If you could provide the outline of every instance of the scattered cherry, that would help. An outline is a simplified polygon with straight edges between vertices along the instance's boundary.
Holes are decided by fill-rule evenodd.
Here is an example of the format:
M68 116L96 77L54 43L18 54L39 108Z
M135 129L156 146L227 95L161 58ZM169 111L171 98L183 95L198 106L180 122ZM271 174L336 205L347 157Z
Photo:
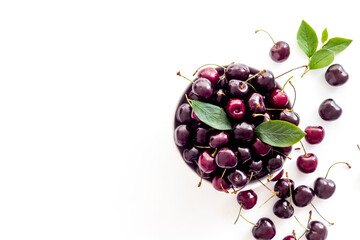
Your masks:
M332 64L327 70L325 74L325 78L328 83L333 86L339 86L345 84L348 80L349 77L348 74L340 64Z
M256 205L257 201L257 194L252 190L248 190L246 191L240 191L237 196L237 200L240 205L242 205L242 208L247 210L252 208Z
M304 207L310 204L312 201L315 195L313 189L307 186L303 185L300 186L299 186L293 191L292 195L292 199L294 203L297 207Z
M275 183L274 187L274 191L277 192L277 196L282 199L284 199L290 197L291 193L293 193L294 192L295 184L293 180L285 178L281 178ZM291 187L291 191L290 189Z
M252 232L253 235L255 239L264 240L268 240L273 239L276 234L276 229L274 223L268 218L260 218L257 223L256 226L253 227Z
M317 144L321 142L324 138L325 134L325 131L323 127L319 126L307 126L305 130L306 135L305 136L306 141L311 144Z
M294 215L294 209L287 200L283 199L280 199L274 204L273 209L274 214L278 217L283 219L287 219Z
M311 221L308 225L308 231L306 232L305 237L309 240L325 240L327 237L328 232L326 226L322 223L319 221Z
M240 119L244 117L245 115L245 105L242 100L238 99L231 99L227 104L226 110L228 114L231 118L238 119Z
M336 104L336 102L332 99L326 99L326 100L322 102L319 108L319 111L318 111L321 118L326 121L332 121L337 119L341 116L342 112L342 108Z
M284 170L281 170L275 177L271 178L271 180L269 181L276 182L281 178L282 178L283 174L284 174Z
M318 159L316 155L312 153L305 153L304 155L300 155L297 159L297 166L300 171L304 173L311 173L315 171L317 167L318 163Z
M267 31L263 30L258 30L254 32L256 33L262 31L266 33L271 39L274 45L270 50L269 54L272 60L276 62L283 62L288 59L288 58L290 54L290 48L288 44L286 42L282 41L275 42L271 36Z
M283 240L297 240L294 236L288 235L290 236L286 236Z

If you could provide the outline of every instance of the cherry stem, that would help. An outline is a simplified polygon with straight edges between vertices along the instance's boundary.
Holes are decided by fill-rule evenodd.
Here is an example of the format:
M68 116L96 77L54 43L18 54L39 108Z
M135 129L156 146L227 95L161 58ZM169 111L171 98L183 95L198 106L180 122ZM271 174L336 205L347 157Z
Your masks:
M289 201L289 207L291 207L292 196L292 192L290 180L288 174L288 172L286 172L286 177L288 182L290 195L289 198L290 198Z
M276 46L276 44L274 40L270 34L266 31L262 29L258 30L256 30L255 33L259 33L257 32L262 31L266 33L271 39L274 44L275 48Z
M209 146L202 146L194 145L195 147L200 148L207 149L211 149L211 147Z
M296 90L294 86L290 80L289 83L292 87L294 91L294 99L291 109L292 112L296 101Z
M265 68L264 70L261 71L255 74L250 77L245 81L244 82L241 86L241 89L245 84L249 84L247 82L260 74L262 75L262 74L266 72Z
M296 148L293 150L301 150L301 148Z
M249 183L252 179L253 177L253 173L255 172L252 171L249 178Z
M214 151L211 155L213 158L217 152L217 148L216 147ZM226 169L225 168L225 170L226 170Z
M284 89L286 85L293 77L292 75L284 84L281 91L284 92Z
M304 65L297 67L290 70L284 73L279 75L276 77L274 78L276 79L293 71L304 67L308 68L308 65Z
M241 203L239 211L236 219L234 223L235 224L236 224L241 214L241 209L242 211L243 204Z
M177 73L177 75L184 78L192 83L194 83L194 81L189 79L189 78L186 77L182 75L181 74L179 70Z
M296 238L296 233L294 229L292 233L296 240L297 236Z
M334 223L330 222L322 216L316 208L312 203L310 203L311 205L314 209L319 215L321 218L327 222L329 223L327 224L334 225Z
M260 180L255 176L256 179L266 188L274 194L276 195L279 193L272 190L268 187Z
M213 65L224 69L225 71L226 67L216 64L205 64L201 66L194 72L193 76L195 76L198 71L202 68L206 66Z
M303 144L301 140L300 139L300 143L302 147L306 157L308 156L308 155Z
M188 98L187 94L185 92L185 97L190 106L192 107L192 102L191 104L192 100Z
M255 117L262 116L266 118L270 121L271 119L267 116L263 114L254 114L256 113L252 114L252 117Z
M329 167L329 168L325 177L325 179L326 179L328 175L330 170L334 165L341 164L345 164L349 167L347 168L351 168L350 164L346 162L337 162L333 164Z
M267 180L269 183L273 177L274 177L272 173L271 175L269 172Z
M277 150L273 149L273 151L278 153L286 158L289 158L287 159L292 160L292 158L291 158L287 155Z
M296 216L293 217L296 219L296 220L300 225L302 227L307 231L310 231L310 229L306 227L303 226ZM301 238L300 236L299 240Z
M198 167L201 175L200 180L198 184L198 187L200 187L202 183L202 180L204 176L204 173L201 169L197 161L195 159L194 161Z
M220 185L222 189L225 193L229 193L226 189L225 190L222 184L222 181L225 173L226 171L226 169L224 169L224 170L221 177L220 184Z
M259 224L254 224L254 223L248 220L242 215L241 216L241 212L243 205L242 203L240 206L240 208L236 221L233 223L236 224L239 218L240 217L241 217L247 222L257 227L258 225Z
M306 64L306 69L305 70L301 76L301 79L308 71L309 73L310 69Z
M287 109L273 108L266 108L266 110L273 111L281 111L292 112L292 110L291 109Z
M264 205L274 197L277 195L275 194L274 194L269 198L264 202L264 203L259 206L260 209L263 205Z

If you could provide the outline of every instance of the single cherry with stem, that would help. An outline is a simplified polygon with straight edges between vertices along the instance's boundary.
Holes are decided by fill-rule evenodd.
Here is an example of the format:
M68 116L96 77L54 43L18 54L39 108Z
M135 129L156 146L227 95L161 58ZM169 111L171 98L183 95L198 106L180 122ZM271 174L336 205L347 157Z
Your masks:
M287 106L288 102L288 98L285 92L284 93L284 88L285 86L290 80L293 76L291 76L285 83L282 89L276 89L271 93L270 98L270 103L272 107L277 108L284 108Z
M253 223L244 218L241 214L242 209L247 209L247 210L252 208L256 205L257 201L257 194L252 190L246 190L248 191L243 191L239 192L237 196L237 200L240 205L240 209L237 217L234 223L235 224L236 224L240 216L246 221L250 223L255 226L257 225Z
M255 226L253 227L252 232L253 235L255 239L268 240L273 239L276 234L276 229L274 223L269 218L263 217L265 218L260 218Z
M318 159L316 155L312 153L307 153L304 146L302 142L300 140L300 142L305 154L304 155L300 155L297 159L297 166L300 171L304 173L311 173L315 171L317 167L318 163Z
M312 213L310 210L309 214L309 218L307 223L307 227L304 227L296 217L297 216L294 216L297 221L305 230L304 233L297 239L301 239L305 234L306 239L311 240L326 240L328 233L327 229L325 225L319 221L311 221Z
M305 138L306 141L311 144L316 144L320 143L324 139L325 133L325 131L323 127L319 126L310 126L306 127L304 132L306 133Z
M255 33L257 33L260 31L262 31L266 33L271 39L274 44L270 50L269 54L272 60L276 62L283 62L288 59L288 58L290 54L290 49L289 45L285 42L283 41L279 41L275 43L274 39L271 36L267 31L260 29L261 30L256 30Z

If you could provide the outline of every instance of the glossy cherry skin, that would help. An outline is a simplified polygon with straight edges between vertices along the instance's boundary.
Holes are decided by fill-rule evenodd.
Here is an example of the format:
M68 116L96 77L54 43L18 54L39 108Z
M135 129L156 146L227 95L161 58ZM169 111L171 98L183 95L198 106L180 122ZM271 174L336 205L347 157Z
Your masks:
M297 240L294 236L288 235L290 236L286 236L283 240Z
M249 182L249 178L248 177L244 172L239 170L236 170L232 172L227 176L228 180L231 184L234 187L240 189L244 188Z
M214 95L214 99L218 104L222 105L227 101L227 97L226 97L223 89L219 89L218 91L217 89L215 96Z
M191 106L187 103L182 103L178 108L176 112L176 118L179 122L183 123L190 122L191 120L191 112L192 110Z
M269 54L272 60L276 62L283 62L288 59L288 58L290 54L290 48L288 44L286 42L282 41L278 41L270 50Z
M211 173L215 171L217 166L216 167L215 159L210 153L208 150L206 150L200 154L198 159L198 163L201 170L205 173Z
M197 81L196 79L192 85L192 90L194 93L202 98L206 99L210 99L212 96L214 92L214 89L212 84L209 79L203 78L198 78Z
M270 98L270 103L271 107L276 108L285 108L287 106L288 102L288 98L285 92L284 92L280 89L275 89L271 94L269 100Z
M263 142L258 138L256 138L252 145L252 147L255 153L262 157L267 155L271 150L271 146Z
M337 119L341 116L342 112L342 108L336 104L336 102L332 99L326 99L326 100L322 102L320 106L318 111L321 118L326 121L333 121Z
M247 106L250 111L250 112L255 113L265 113L266 111L266 107L264 102L264 98L261 94L257 93L252 93L249 98L247 102Z
M229 190L230 189L230 185L226 182L224 178L221 178L221 176L214 176L214 178L212 180L212 184L215 189L219 191L225 191L221 188L221 184L222 186L225 190Z
M252 190L246 190L248 191L243 191L239 192L237 196L237 200L240 205L242 204L242 208L247 210L252 208L256 205L257 201L257 194Z
M305 135L305 138L308 143L313 144L317 144L321 142L324 138L325 134L325 130L320 126L308 126L307 128L306 126L305 133L308 135Z
M245 105L242 100L238 99L231 99L227 104L226 111L228 115L232 118L236 119L240 119L244 117L245 115Z
M275 172L281 169L283 165L284 161L284 157L282 155L278 154L274 155L276 156L271 157L268 161L266 165L266 167L269 173Z
M218 133L217 133L210 136L209 143L210 147L213 148L217 148L226 144L229 142L229 133L223 131Z
M326 240L328 233L326 226L322 223L318 221L311 221L308 225L308 229L310 229L310 231L307 231L305 235L306 239L311 240Z
M276 234L276 229L274 223L268 218L262 218L258 220L257 225L258 226L254 226L252 230L252 233L255 239L262 240L268 240L273 239Z
M275 177L271 178L272 183L273 182L277 182L281 177L282 179L283 173L284 175L284 170L281 170Z
M252 140L255 136L254 128L255 130L255 128L253 124L250 124L246 122L241 122L243 123L238 123L234 125L233 129L234 137L235 139L244 142L248 142Z
M347 82L349 78L349 76L348 74L340 64L332 64L327 70L325 74L325 78L328 83L333 86L340 86Z
M278 192L277 196L282 199L284 199L290 197L290 189L291 187L291 193L295 192L294 191L295 185L293 180L289 179L289 182L287 178L281 178L275 183L274 190L276 192ZM290 182L290 186L289 185Z
M195 147L190 148L192 149L184 149L183 153L182 153L184 161L188 163L194 163L194 160L197 160L199 156L199 150Z
M229 65L226 69L226 76L228 80L234 79L245 80L249 77L250 71L249 67L243 64L237 63Z
M231 149L227 148L221 148L217 153L215 157L215 161L218 167L226 169L236 167L237 163L238 163L236 154Z
M268 70L264 73L259 75L253 79L253 83L254 83L256 89L265 92L269 92L275 89L276 88L276 84L274 76L272 72Z
M293 216L294 212L294 208L293 207L288 201L284 199L280 199L274 204L273 209L273 213L278 217L283 219L287 219Z
M320 177L316 179L314 183L314 191L315 195L321 199L327 199L331 197L334 193L336 189L336 187L335 183L331 179L327 179L322 177Z
M306 153L308 154L300 155L297 159L297 166L300 171L304 173L311 173L315 171L317 167L318 163L318 159L316 155L312 153Z
M279 116L279 120L281 120L289 122L297 126L299 125L300 119L298 114L292 111L293 112L283 111L281 112L280 112Z
M209 80L214 84L215 84L219 81L220 77L220 76L218 72L215 68L209 67L208 67L201 69L198 73L198 77L201 78L205 78Z
M246 148L238 147L237 155L238 157L239 164L244 164L248 162L250 159L251 161L251 153L249 148Z
M229 81L229 92L232 98L233 97L237 97L235 98L242 97L246 96L249 92L249 88L248 84L244 84L244 82L236 79L233 79Z
M193 110L191 112L191 119L192 119L198 122L202 122L201 121L197 116Z
M301 185L294 190L292 195L293 203L298 207L304 207L310 204L312 201L315 195L313 189L307 186L303 185Z
M174 134L175 132L174 136L175 142L177 146L182 147L186 146L188 142L190 134L190 131L187 125L183 124L181 124L175 129Z
M197 144L203 145L207 145L208 143L208 138L209 140L208 136L209 130L205 128L200 127L196 129L196 133L195 140Z
M250 176L252 174L256 176L263 170L263 164L262 160L252 160L248 162L247 161L247 166L246 171L247 169L246 173Z

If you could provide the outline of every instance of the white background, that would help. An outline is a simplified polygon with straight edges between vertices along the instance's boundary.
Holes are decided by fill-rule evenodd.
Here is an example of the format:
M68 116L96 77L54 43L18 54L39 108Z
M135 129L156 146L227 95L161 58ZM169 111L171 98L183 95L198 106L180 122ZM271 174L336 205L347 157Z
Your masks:
M305 176L296 170L295 159L302 151L292 153L293 160L287 163L286 168L297 185L306 184L311 185L316 177L325 175L327 168L336 161L347 161L354 166L351 170L339 165L329 174L338 187L334 196L325 202L317 199L313 202L335 225L329 228L329 240L358 236L357 221L351 220L350 215L359 216L360 178L360 154L355 144L360 143L359 130L359 49L360 32L357 26L360 19L356 1L175 1L64 1L1 1L0 6L0 239L8 240L33 239L167 239L252 239L250 225L240 219L237 225L233 224L239 208L235 196L216 192L208 183L197 189L198 177L185 166L173 143L173 119L176 105L188 82L176 76L178 70L189 77L197 67L207 63L226 64L235 61L262 69L270 69L277 75L290 69L307 63L306 57L299 49L296 42L296 32L303 18L320 34L326 26L331 37L339 36L355 40L347 50L336 56L335 62L342 64L350 76L348 83L338 88L329 86L324 79L325 69L309 72L304 78L300 78L301 70L292 73L298 96L295 109L301 116L300 128L310 125L322 125L326 131L325 140L318 146L306 145L307 150L316 154L319 159L318 171ZM275 239L281 239L295 229L299 236L303 229L293 220L279 220L272 213L273 198L266 206L243 212L246 217L254 221L265 215L274 220L278 233ZM253 34L259 27L268 30L275 39L287 41L291 48L291 57L282 64L273 63L267 55L272 43L264 33ZM323 122L317 114L318 106L323 100L332 97L343 109L343 115L336 122ZM296 215L305 224L310 208L296 209ZM272 195L264 188L258 188L259 204ZM281 78L280 84L288 78ZM314 219L320 218L314 213Z

